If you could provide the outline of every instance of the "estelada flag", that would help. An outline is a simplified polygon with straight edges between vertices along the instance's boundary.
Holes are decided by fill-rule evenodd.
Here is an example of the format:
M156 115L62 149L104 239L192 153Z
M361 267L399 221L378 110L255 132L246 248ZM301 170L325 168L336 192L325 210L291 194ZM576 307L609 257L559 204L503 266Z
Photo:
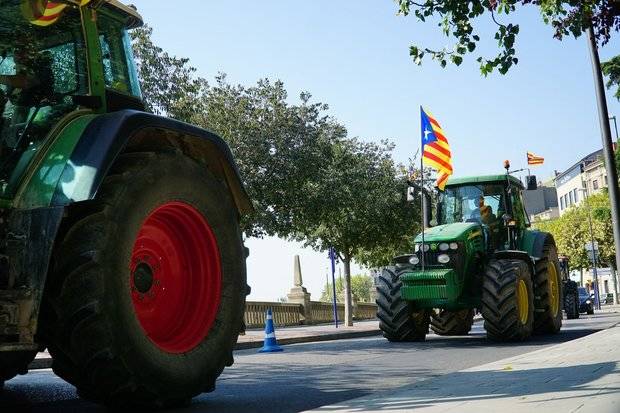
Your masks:
M69 3L75 4L81 7L86 5L92 1L90 0L75 0L62 2L45 0L22 0L22 9L24 14L31 24L39 26L48 26L56 23Z
M423 164L427 165L436 170L438 175L436 185L439 189L443 191L447 182L449 176L453 174L453 169L452 164L450 147L443 131L436 119L421 107L421 122L422 144L422 158Z
M527 161L528 165L542 165L544 162L544 158L536 155L530 152L527 152Z

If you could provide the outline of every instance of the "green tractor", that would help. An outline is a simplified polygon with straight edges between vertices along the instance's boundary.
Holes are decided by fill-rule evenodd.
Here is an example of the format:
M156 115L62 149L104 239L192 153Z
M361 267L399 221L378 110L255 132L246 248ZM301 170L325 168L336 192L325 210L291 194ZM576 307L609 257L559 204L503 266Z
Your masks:
M183 404L199 393L212 390L224 367L233 364L232 351L242 327L247 287L245 261L247 253L242 241L239 218L253 209L227 144L215 134L187 124L145 112L127 30L141 26L143 20L136 10L115 0L1 0L0 5L0 384L24 372L39 350L49 348L55 373L77 387L80 396L109 405L161 407Z
M523 185L518 179L507 174L462 178L451 178L437 199L434 225L415 238L415 249L413 253L395 258L393 267L386 267L376 281L378 293L378 316L384 336L391 341L423 341L430 328L437 334L446 336L467 334L472 327L475 309L482 313L488 338L497 341L523 341L533 334L558 333L562 324L562 288L558 258L555 242L551 234L528 229L529 224L522 197ZM430 221L430 206L424 212L426 223Z

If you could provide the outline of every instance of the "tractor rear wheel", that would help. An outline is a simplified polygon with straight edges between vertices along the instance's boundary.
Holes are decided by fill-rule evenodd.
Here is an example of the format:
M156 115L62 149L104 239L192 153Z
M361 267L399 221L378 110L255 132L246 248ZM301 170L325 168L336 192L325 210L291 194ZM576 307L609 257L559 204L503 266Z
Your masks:
M483 280L482 303L482 313L484 320L484 326L488 338L497 341L521 341L527 339L532 333L534 313L531 272L527 263L519 260L501 259L491 259L486 267Z
M414 310L412 303L403 299L401 295L401 291L402 283L399 278L403 270L398 270L393 267L388 267L383 270L381 275L377 280L377 316L380 321L379 326L383 333L384 337L393 342L416 341L424 341L429 329L430 317L431 310Z
M20 374L26 374L28 371L28 366L36 356L36 352L30 351L21 351L17 352L0 352L0 389L2 389L5 382Z
M533 278L534 295L535 295L534 305L535 309L534 318L534 333L539 334L556 333L560 331L562 324L562 307L563 303L559 263L556 248L552 240L547 240L543 248L543 254L540 260L536 261L536 273Z
M437 335L450 336L467 335L470 331L473 324L474 311L472 309L468 309L457 311L451 311L442 309L437 312L434 310L431 314L431 328Z
M216 379L225 367L233 363L232 351L243 323L246 290L245 254L238 223L238 214L226 188L205 166L179 153L147 153L122 153L105 179L94 201L72 218L71 212L55 251L53 269L46 293L46 335L55 373L77 387L80 396L112 406L133 406L146 409L182 405L200 393L214 389Z
M579 303L578 290L577 283L570 281L564 284L563 293L564 297L564 310L566 313L567 319L579 319Z

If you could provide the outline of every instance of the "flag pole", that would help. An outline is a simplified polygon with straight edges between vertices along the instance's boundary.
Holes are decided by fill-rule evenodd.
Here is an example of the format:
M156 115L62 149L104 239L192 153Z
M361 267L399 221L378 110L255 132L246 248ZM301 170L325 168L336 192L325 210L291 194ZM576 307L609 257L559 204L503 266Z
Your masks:
M425 218L424 214L425 210L424 205L424 169L423 165L424 141L424 137L422 140L422 145L420 155L421 156L420 163L420 191L421 203L421 207L422 239L422 243L420 248L421 252L421 266L423 272L425 269L425 253L424 249L425 243Z

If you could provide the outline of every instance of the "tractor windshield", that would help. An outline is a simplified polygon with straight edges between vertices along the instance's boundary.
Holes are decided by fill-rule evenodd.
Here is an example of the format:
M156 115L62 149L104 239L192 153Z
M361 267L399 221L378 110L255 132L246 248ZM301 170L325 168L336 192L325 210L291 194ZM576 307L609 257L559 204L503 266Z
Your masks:
M448 224L459 222L473 222L488 225L490 226L498 222L498 217L501 217L506 211L505 207L504 190L503 185L493 184L484 184L480 185L471 185L448 187L442 192L440 196L437 221L439 225Z
M48 25L40 21L35 21L20 0L0 0L0 191L4 195L13 191L24 169L54 126L63 117L76 108L71 96L87 94L87 73L84 41L79 13L77 9L69 7L64 11L62 17Z

